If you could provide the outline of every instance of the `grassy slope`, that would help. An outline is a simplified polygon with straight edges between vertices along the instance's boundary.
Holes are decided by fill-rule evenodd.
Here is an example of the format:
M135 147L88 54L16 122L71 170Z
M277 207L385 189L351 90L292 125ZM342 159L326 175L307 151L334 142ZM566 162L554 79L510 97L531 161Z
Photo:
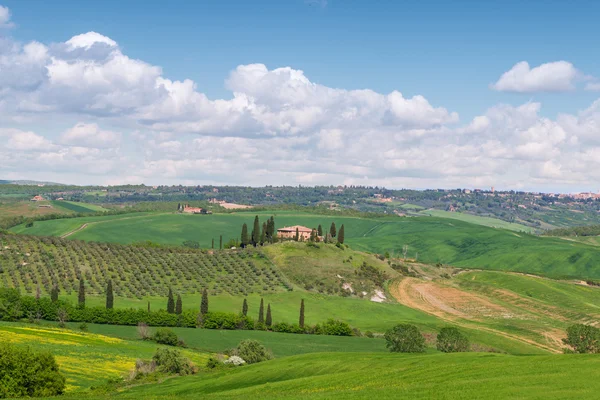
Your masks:
M536 229L525 225L507 222L496 218L480 216L465 213L451 212L440 210L429 209L421 212L430 216L437 217L455 219L474 224L490 227L510 230L520 232L534 233Z
M87 213L101 211L107 211L102 207L97 205L79 202L67 201L52 201L52 204L57 207L73 212L78 213Z
M108 379L120 376L133 369L137 358L150 359L158 346L154 343L139 341L129 341L97 334L23 324L0 322L0 341L5 341L18 345L26 345L36 350L48 351L55 355L61 371L67 379L67 391L72 391L103 383ZM184 350L185 355L200 365L204 365L209 355L189 350Z
M333 398L356 399L396 399L400 398L421 399L496 399L517 398L540 399L577 398L595 398L600 388L600 358L592 356L531 356L521 357L486 354L447 354L425 355L375 354L336 354L326 353L292 357L221 372L189 377L171 379L158 385L139 386L117 394L115 398L159 399L164 398L242 398L265 399L281 398L296 399L328 399Z
M413 257L418 253L419 260L431 263L440 262L459 266L497 270L505 270L544 274L556 278L567 277L600 278L600 254L594 247L557 238L540 237L472 224L462 221L431 217L409 218L387 218L369 219L346 217L337 217L288 212L274 213L277 226L300 224L314 227L321 223L326 230L333 220L338 227L344 223L346 230L346 242L357 249L380 253L388 251L397 255L401 253L403 245L409 245L409 256ZM232 214L197 215L160 214L84 218L78 219L37 222L33 228L16 227L12 231L33 234L59 235L73 230L85 223L104 221L91 225L69 237L76 239L128 243L147 240L171 244L180 244L185 240L197 240L204 247L210 247L211 239L215 238L217 243L220 234L225 240L238 237L242 223L251 224L255 214L249 211ZM273 213L262 213L261 218L265 218Z

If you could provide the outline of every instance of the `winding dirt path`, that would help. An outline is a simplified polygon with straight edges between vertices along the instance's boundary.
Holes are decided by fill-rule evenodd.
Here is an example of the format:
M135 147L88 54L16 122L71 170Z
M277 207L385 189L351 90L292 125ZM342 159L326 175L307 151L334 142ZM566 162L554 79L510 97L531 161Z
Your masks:
M510 339L519 341L553 353L561 353L559 348L542 344L527 338L508 333L467 321L465 319L476 321L480 320L479 316L464 312L463 310L457 309L456 304L451 301L449 305L445 300L445 297L437 295L431 291L441 289L438 287L429 287L430 283L414 278L405 278L392 282L389 287L390 294L399 302L409 307L414 308L435 316L441 319L466 328L489 332ZM460 296L459 302L471 302L480 303L474 308L477 309L483 304L485 308L490 307L496 311L503 312L502 307L492 303L478 296L452 288L444 288L443 290L448 289L450 294ZM551 342L558 345L555 335L546 336Z
M65 238L73 234L86 228L88 225L89 224L85 223L78 228L60 236L61 238Z

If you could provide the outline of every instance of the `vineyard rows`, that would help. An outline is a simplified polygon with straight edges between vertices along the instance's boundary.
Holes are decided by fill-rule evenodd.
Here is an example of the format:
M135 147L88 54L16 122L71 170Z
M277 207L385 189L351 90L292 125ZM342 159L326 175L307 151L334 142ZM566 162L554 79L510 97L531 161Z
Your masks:
M56 284L63 294L77 293L80 278L84 277L88 294L104 294L108 279L112 280L115 293L119 297L141 298L145 296L165 296L170 288L181 294L198 294L206 287L211 294L228 293L234 295L245 295L251 293L267 293L285 290L291 290L291 286L283 276L261 252L254 250L220 251L206 251L181 247L161 248L87 242L50 237L41 237L17 235L0 235L0 287L16 287L29 294L34 294L39 286L46 294Z

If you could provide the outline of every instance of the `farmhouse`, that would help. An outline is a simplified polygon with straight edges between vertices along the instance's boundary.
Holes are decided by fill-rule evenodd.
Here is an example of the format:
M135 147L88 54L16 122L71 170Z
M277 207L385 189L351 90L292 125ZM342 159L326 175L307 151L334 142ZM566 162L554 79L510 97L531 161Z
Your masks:
M310 236L313 229L303 226L294 225L296 226L285 227L278 229L277 232L278 237L283 238L295 238L296 230L298 230L300 240L309 240Z
M185 213L196 214L212 214L212 212L203 208L195 207L190 207L187 205L186 204L183 208L183 212Z
M40 201L44 201L44 198L42 196L38 195L34 196L31 200L32 201L36 201L36 202Z

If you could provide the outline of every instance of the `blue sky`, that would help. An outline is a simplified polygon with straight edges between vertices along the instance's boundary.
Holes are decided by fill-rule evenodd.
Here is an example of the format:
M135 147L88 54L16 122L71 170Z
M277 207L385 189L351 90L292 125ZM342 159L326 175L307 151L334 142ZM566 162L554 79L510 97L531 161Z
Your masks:
M323 157L312 160L323 165L338 153L353 157L348 141L371 143L364 135L380 138L382 147L399 149L389 156L392 167L375 168L376 160L361 160L352 174L337 171L289 170L272 179L278 183L324 183L355 182L420 187L499 183L495 187L518 185L527 188L545 190L587 190L597 177L584 173L595 144L596 113L590 109L599 95L597 90L583 90L598 81L600 65L597 49L599 2L520 1L370 1L348 0L309 1L299 0L255 1L106 1L100 2L0 0L0 5L10 10L10 26L0 30L0 35L20 47L34 40L49 48L45 63L49 63L59 45L78 35L94 32L108 39L119 55L161 68L159 75L173 82L193 80L196 91L211 100L233 100L235 90L258 102L247 109L263 106L272 111L293 103L304 116L277 115L276 120L294 118L275 128L272 114L260 116L260 125L240 123L230 130L201 127L208 111L200 111L185 124L172 122L183 118L182 112L165 116L170 121L148 124L137 108L117 115L114 107L102 116L94 111L98 105L76 110L70 105L55 112L25 118L17 110L5 111L5 124L13 129L34 132L56 145L68 129L81 122L119 135L118 154L140 147L140 140L155 147L165 143L210 140L251 140L252 155L273 147L274 142L259 142L267 136L288 141L278 149L299 153L311 149ZM365 115L377 112L383 119L360 124L360 133L332 120L306 123L307 112L346 115L355 89L368 89L384 96L398 90L404 97L392 106L393 122L385 118L389 111L374 103ZM296 97L267 95L289 87L288 72L271 72L284 67L303 71L306 85L349 91L348 97L327 97L327 101L313 93L307 103L295 104ZM456 174L419 169L408 160L440 140L427 137L443 135L443 142L457 159ZM189 159L193 166L173 166L172 174L162 176L167 182L234 183L246 180L216 171L209 177L196 177L187 171L207 159ZM102 173L77 176L56 172L47 175L75 181L107 182L161 180L150 171L134 171L131 175L103 179ZM516 81L500 83L500 77L520 62L527 62L530 70L548 63L547 73L520 75ZM458 158L470 148L480 152L501 144L507 147L502 154L477 161ZM235 73L237 67L263 63L267 70L260 88L248 80L248 69ZM157 148L145 148L136 155L145 166L161 161ZM550 123L556 124L565 134L532 135L531 128L542 125L551 131ZM478 116L490 119L489 132L478 132L470 125ZM578 153L581 165L577 171L566 172L566 161ZM261 179L248 179L249 184L270 184L267 167ZM422 109L403 99L426 98L427 105ZM80 59L68 57L65 62L70 66L89 58L89 54ZM516 121L496 127L510 117L499 116L498 107ZM9 176L32 174L12 166ZM483 177L470 176L466 170L481 168ZM227 82L232 76L241 79L234 89ZM63 92L48 91L56 103ZM509 149L521 146L522 153L509 155ZM517 128L523 135L508 140ZM427 135L415 132L416 127L428 131ZM534 110L518 107L534 103ZM499 165L509 159L511 168ZM107 44L99 40L96 50ZM110 172L124 167L117 163ZM95 60L101 66L107 59ZM449 114L440 117L441 108ZM201 108L196 98L193 107Z

